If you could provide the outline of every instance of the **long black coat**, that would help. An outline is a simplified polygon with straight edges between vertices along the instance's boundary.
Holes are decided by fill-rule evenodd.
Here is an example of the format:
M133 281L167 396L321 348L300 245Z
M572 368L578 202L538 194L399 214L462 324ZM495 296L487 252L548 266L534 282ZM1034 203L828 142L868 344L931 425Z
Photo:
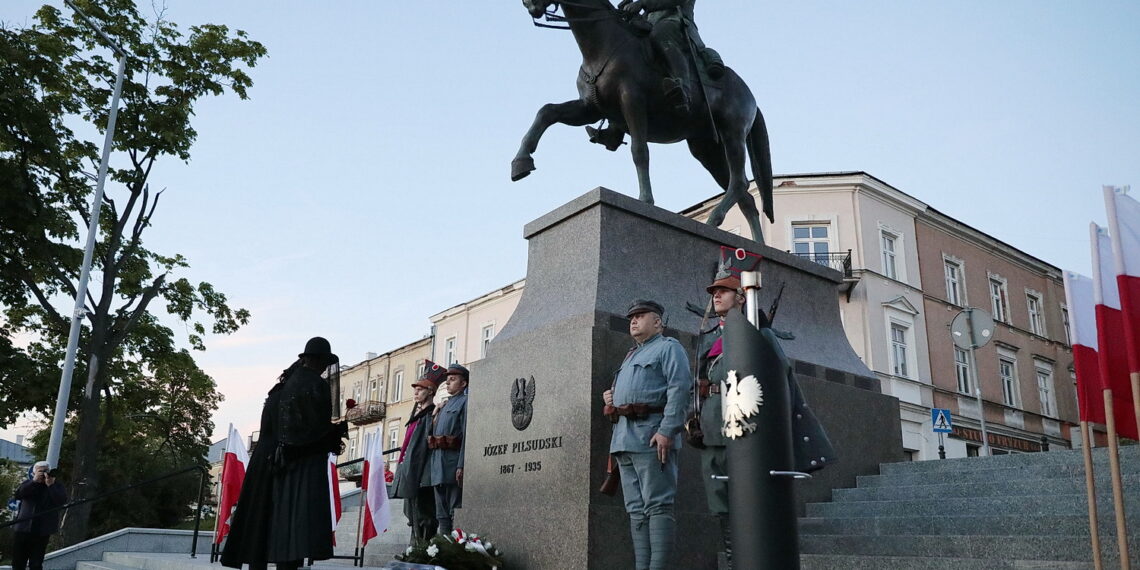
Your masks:
M330 510L327 454L339 445L338 428L330 422L331 397L328 383L312 370L298 366L287 379L270 389L261 417L260 436L251 458L221 561L224 566L238 568L244 563L283 562L309 558L320 560L332 557L332 515Z
M427 437L431 424L434 405L430 404L423 409L417 412L409 422L416 422L414 427L408 435L408 440L403 459L397 468L395 480L394 497L408 499L417 497L420 487L430 487L430 476L426 468L428 462L430 451L427 446Z

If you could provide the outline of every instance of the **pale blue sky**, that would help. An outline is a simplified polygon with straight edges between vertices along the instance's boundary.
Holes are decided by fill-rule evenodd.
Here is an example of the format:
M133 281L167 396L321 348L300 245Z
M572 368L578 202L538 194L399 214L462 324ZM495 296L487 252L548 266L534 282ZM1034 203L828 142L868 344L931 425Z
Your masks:
M215 419L219 438L232 420L246 436L255 425L265 390L311 335L326 335L345 363L359 362L366 351L384 352L429 333L428 316L525 276L523 224L598 185L635 195L637 182L626 146L614 154L586 142L582 129L552 126L535 155L538 171L518 184L509 182L509 162L540 104L576 98L574 80L580 58L569 33L535 28L518 0L419 2L343 2L168 0L168 16L184 27L209 21L245 30L269 49L269 57L254 70L250 102L231 96L206 101L197 107L198 138L189 165L167 160L152 176L152 187L167 189L147 241L157 251L185 253L192 265L189 277L209 281L255 315L250 326L230 338L212 338L199 360L228 397ZM1140 3L1130 1L794 2L706 0L696 6L702 35L750 85L767 119L776 174L863 170L967 223L1055 265L1088 273L1087 222L1104 220L1101 184L1140 184L1140 34ZM651 146L651 165L658 205L676 212L719 191L681 146ZM0 21L24 23L42 2L7 0L0 6Z

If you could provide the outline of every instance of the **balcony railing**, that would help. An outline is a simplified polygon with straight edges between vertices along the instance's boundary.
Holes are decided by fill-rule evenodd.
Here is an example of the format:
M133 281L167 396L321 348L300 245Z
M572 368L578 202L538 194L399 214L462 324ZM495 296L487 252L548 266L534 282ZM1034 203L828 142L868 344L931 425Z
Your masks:
M382 401L371 401L359 402L355 407L347 411L345 415L345 419L354 424L360 425L372 423L380 421L384 419L386 414L386 404Z
M851 258L851 249L845 252L821 253L795 253L794 255L810 260L841 272L846 280L853 277Z

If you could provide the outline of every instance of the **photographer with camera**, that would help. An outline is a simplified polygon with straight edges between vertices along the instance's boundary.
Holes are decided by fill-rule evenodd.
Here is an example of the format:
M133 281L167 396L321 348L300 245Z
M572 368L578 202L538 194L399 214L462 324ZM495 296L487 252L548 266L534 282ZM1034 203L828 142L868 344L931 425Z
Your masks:
M59 510L40 515L38 513L67 504L67 495L63 485L57 481L58 470L52 469L47 461L40 461L33 465L32 478L21 484L15 491L14 498L21 501L17 521L14 527L13 570L42 570L46 549L50 536L58 532L62 511Z

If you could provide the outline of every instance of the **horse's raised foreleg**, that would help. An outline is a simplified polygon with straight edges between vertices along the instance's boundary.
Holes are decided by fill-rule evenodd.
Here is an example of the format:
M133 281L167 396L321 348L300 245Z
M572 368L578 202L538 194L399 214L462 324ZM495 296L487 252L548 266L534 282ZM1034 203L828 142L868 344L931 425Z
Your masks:
M536 151L539 141L547 128L557 122L571 126L583 126L601 120L601 114L592 106L581 100L573 100L562 103L543 105L537 113L534 121L522 140L519 150L512 162L511 175L511 180L516 181L525 177L535 170L532 154Z

